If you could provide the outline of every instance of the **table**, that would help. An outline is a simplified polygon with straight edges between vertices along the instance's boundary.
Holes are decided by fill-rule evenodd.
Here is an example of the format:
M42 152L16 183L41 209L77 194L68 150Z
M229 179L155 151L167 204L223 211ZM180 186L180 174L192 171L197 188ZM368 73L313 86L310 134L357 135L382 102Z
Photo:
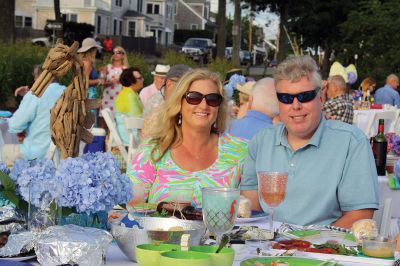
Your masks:
M400 209L399 205L400 201L400 190L393 190L389 188L388 183L388 177L386 176L379 176L378 179L379 188L380 202L381 206L387 198L392 198L392 217L395 217L400 218Z
M6 118L1 118L0 121L0 161L2 161L2 148L4 144L18 144L18 140L16 134L13 134L9 133L8 128L8 119Z

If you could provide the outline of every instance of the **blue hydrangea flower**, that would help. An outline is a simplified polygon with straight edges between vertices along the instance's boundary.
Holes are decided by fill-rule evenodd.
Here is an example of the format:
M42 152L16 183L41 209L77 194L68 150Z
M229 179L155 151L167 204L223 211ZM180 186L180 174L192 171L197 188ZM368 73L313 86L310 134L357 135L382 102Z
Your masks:
M10 171L9 169L4 163L0 162L0 171L8 175L9 175Z
M394 168L395 172L395 175L396 177L399 181L400 183L400 160L397 160L395 164L395 170Z
M396 135L392 137L392 149L393 153L397 154L395 155L400 155L400 136L398 135Z
M227 94L228 98L231 98L233 94L234 89L236 89L236 86L239 84L243 85L242 84L246 83L246 78L242 75L235 74L231 76L229 80L229 83L224 86L225 89Z
M101 211L108 211L115 205L121 203L125 203L131 199L131 184L129 179L125 174L121 174L118 163L114 156L110 153L96 152L98 153L89 153L85 154L81 157L75 158L68 158L60 162L56 175L56 180L61 186L61 195L57 202L62 206L75 208L79 212L93 213Z

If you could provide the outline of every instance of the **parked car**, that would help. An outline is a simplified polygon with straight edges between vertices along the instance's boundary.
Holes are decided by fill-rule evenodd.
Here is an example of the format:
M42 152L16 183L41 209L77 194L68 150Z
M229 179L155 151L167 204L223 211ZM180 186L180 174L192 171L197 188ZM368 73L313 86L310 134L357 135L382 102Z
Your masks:
M41 46L51 47L52 46L52 42L50 41L50 37L40 37L38 38L34 38L31 40L32 44L36 45Z
M184 44L181 51L189 57L193 59L194 61L198 61L204 63L208 63L209 59L212 58L212 50L215 46L211 39L203 38L189 38Z
M252 64L252 55L249 51L245 50L241 50L240 53L240 63L243 65Z

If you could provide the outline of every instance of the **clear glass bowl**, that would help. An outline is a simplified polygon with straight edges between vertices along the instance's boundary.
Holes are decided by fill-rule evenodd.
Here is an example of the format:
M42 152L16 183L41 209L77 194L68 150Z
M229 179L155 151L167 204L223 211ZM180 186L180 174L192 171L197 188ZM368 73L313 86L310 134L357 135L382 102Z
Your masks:
M367 239L363 239L362 242L362 247L364 255L372 257L385 258L390 258L394 256L394 253L396 241L393 239L389 239L381 237L378 236L377 238Z

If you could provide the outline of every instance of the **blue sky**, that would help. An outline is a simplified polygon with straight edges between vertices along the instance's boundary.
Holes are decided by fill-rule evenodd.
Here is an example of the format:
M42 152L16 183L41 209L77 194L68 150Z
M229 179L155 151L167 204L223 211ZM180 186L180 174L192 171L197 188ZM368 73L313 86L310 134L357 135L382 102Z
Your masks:
M264 28L264 33L266 37L266 40L276 39L278 31L279 25L279 17L275 14L267 12L261 12L257 14L254 21L254 24L260 26ZM227 5L227 16L229 16L229 14L232 18L234 14L234 7L232 1L228 0L227 0L228 4ZM218 9L218 0L211 0L211 11L217 13ZM248 10L242 10L242 16L244 16L248 14ZM269 21L269 25L267 27L266 25Z

